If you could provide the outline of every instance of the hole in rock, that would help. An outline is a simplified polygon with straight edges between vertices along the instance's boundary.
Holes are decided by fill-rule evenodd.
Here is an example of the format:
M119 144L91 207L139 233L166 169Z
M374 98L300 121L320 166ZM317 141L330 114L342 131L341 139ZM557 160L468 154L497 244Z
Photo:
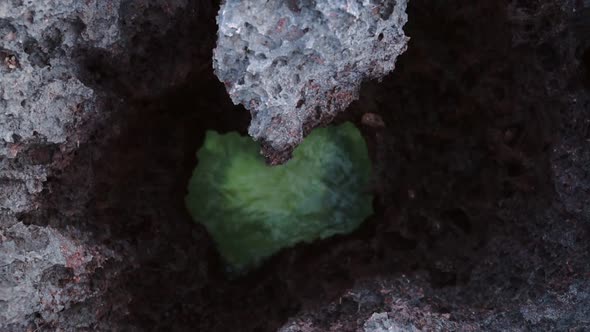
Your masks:
M510 196L525 203L529 198L517 194L518 188L505 193L503 174L518 176L531 173L541 179L550 179L546 152L539 150L515 151L527 155L537 170L497 162L501 144L492 133L501 132L507 123L523 122L523 127L542 128L518 140L548 142L549 130L525 106L506 109L505 104L527 106L531 103L531 89L542 96L541 88L503 75L508 71L516 72L534 59L534 51L513 53L505 38L511 34L504 7L496 1L459 1L455 4L435 5L425 0L410 1L406 33L413 38L406 53L399 58L395 71L381 82L365 83L358 100L336 121L351 120L363 130L375 167L375 213L354 233L284 250L255 271L235 280L228 279L213 243L203 227L193 222L183 206L187 182L197 162L195 153L203 141L206 130L237 131L245 136L250 118L246 109L232 105L223 85L214 75L210 58L216 35L215 17L218 6L191 4L196 7L179 13L169 31L136 35L130 27L123 28L126 53L113 57L99 50L81 49L77 54L81 80L105 98L103 107L109 121L98 122L92 139L80 147L61 174L48 181L46 210L37 219L56 227L74 227L96 236L96 240L131 256L105 269L123 267L116 279L110 295L115 304L122 296L130 301L125 321L146 330L253 331L274 331L297 312L337 299L358 280L393 277L418 271L428 271L433 288L464 287L477 294L495 295L485 276L508 279L512 271L500 268L495 253L486 251L485 244L496 235L528 240L529 234L516 226L500 222L495 209L497 202ZM359 119L369 111L381 115L388 128L363 128ZM481 304L477 298L453 298L450 294L440 312L450 312L468 301L475 306ZM492 262L479 279L470 278L472 268L486 255ZM521 80L541 81L539 72L526 72ZM345 299L342 311L356 312L358 306ZM122 23L137 9L121 10ZM330 313L317 314L328 321ZM38 45L30 42L33 55ZM439 110L454 110L441 116Z

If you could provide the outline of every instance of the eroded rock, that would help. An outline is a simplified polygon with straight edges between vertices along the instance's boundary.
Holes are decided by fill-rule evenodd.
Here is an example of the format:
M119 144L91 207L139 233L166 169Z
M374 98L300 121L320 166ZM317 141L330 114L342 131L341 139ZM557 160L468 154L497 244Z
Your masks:
M45 321L56 320L60 312L91 297L98 295L103 290L91 284L94 271L99 268L106 259L112 258L113 253L105 248L97 246L90 246L86 243L66 236L55 229L17 223L12 226L0 231L0 328L13 324L19 325L23 323L23 318L31 316L38 312Z
M291 151L312 128L329 121L358 97L359 88L363 80L381 78L394 69L396 58L405 51L408 39L402 29L407 20L405 0L373 0L355 1L332 0L326 1L296 0L248 1L228 0L221 8L218 18L219 29L217 47L214 52L214 68L219 79L224 82L234 103L243 105L253 113L249 131L252 137L265 143L264 154L274 162L280 162L286 159Z

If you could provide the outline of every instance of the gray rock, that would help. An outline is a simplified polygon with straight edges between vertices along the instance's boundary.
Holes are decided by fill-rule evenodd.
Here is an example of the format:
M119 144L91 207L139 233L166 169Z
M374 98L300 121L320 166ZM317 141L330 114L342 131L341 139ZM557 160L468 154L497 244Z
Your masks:
M121 270L132 263L134 255L124 242L115 244L102 244L88 222L87 201L92 194L92 169L86 166L87 159L77 158L81 172L75 186L71 186L73 200L56 198L47 185L47 179L63 172L67 173L63 178L73 178L78 173L67 171L81 147L96 149L97 144L87 144L90 138L103 123L109 129L106 119L124 109L115 84L154 95L182 80L188 56L171 61L140 84L133 74L140 73L144 77L147 70L134 62L155 68L151 63L144 64L138 58L156 58L145 46L150 38L163 38L177 23L171 18L187 6L187 0L107 0L26 0L0 0L0 331L52 330L59 329L70 331L104 325L103 330L112 330L112 323L103 319L113 306L124 316L128 294L124 292L109 293ZM110 61L121 64L111 78L104 78ZM52 200L67 201L56 213L49 212ZM146 21L156 32L146 31ZM116 305L113 296L122 298ZM123 263L118 257L126 257Z
M41 145L49 149L61 145L60 150L75 148L83 139L77 129L85 120L95 116L97 100L96 93L76 76L77 66L71 55L82 45L91 45L98 48L107 47L117 40L118 1L91 1L87 2L42 0L33 2L13 1L0 1L0 209L18 213L32 208L31 195L39 193L47 176L49 160L38 161L31 165L18 159L30 146Z
M412 323L401 324L390 318L387 313L374 313L365 323L363 327L364 332L415 332L419 331Z
M60 312L97 294L97 288L93 287L89 278L94 270L100 267L106 258L100 253L109 252L104 248L88 246L81 242L65 236L56 230L32 225L26 226L20 222L8 228L0 231L0 329L9 325L23 323L25 318L38 312L45 321L55 320Z
M312 128L329 121L358 97L358 91L363 80L381 78L394 69L396 58L405 51L408 39L402 29L407 20L405 0L330 0L324 1L298 0L245 1L227 0L221 9L218 18L219 31L217 47L214 52L214 68L219 79L224 82L234 103L243 105L253 113L249 132L252 137L265 143L267 158L274 154L288 154Z
M381 115L385 126L368 132L381 138L375 165L389 174L379 177L391 190L391 206L408 189L411 202L400 204L375 231L370 241L340 240L324 252L289 252L247 286L219 280L211 244L203 233L184 220L179 180L193 155L200 131L212 125L229 130L243 125L233 117L224 91L218 94L209 71L218 0L0 0L0 331L45 331L246 330L278 328L286 321L281 331L379 331L413 329L435 331L519 330L584 330L589 324L590 293L588 251L590 145L588 141L588 88L573 93L562 87L572 83L568 71L587 76L582 58L574 58L574 39L567 32L574 1L508 4L492 0L451 2L412 1L412 36L417 36L403 67L397 68L394 79L373 86L358 104L360 111ZM559 131L543 157L527 160L523 175L511 176L512 161L504 165L487 152L499 128L504 146L537 149L529 143L546 144L539 130L550 115L559 117ZM538 193L519 191L494 195L494 185L466 200L464 188L479 188L488 178L514 181L526 187L531 172L551 176L550 191L537 187ZM259 11L257 18L289 18L288 27L301 27L311 8L320 13L336 1L285 2L277 11ZM304 61L303 55L289 55L282 59L305 64L304 73L320 76L321 82L353 91L351 77L333 74L340 62L327 69ZM473 226L464 231L438 217L441 207L463 207ZM586 1L577 2L578 51L588 50ZM301 116L320 100L320 124L332 118L321 106L330 89L322 84L322 91L307 93ZM271 86L284 79L283 91L289 88L289 68L283 68L259 81ZM365 31L355 20L351 26L338 25L342 40L352 40L353 30ZM401 230L402 239L416 240L416 249L397 249L395 234ZM373 49L368 37L366 54L376 58L393 45ZM304 136L316 123L313 117L302 130ZM272 122L268 134L282 133ZM481 172L483 181L465 180ZM313 23L321 28L331 17ZM294 38L285 33L271 40ZM384 253L383 260L366 253ZM457 276L456 282L448 283L447 276ZM157 96L173 92L165 101ZM353 279L356 286L342 290ZM552 97L568 100L565 106ZM181 94L174 91L188 83Z
M118 1L39 0L35 1L0 1L0 330L20 331L37 319L46 322L54 322L66 311L103 293L105 289L92 284L95 272L101 264L115 256L113 252L90 239L88 234L42 226L24 225L18 219L40 207L34 198L44 190L44 183L52 171L52 156L55 151L67 152L77 148L89 131L80 129L86 120L97 116L97 94L77 76L78 67L73 55L82 45L97 48L107 48L118 40Z

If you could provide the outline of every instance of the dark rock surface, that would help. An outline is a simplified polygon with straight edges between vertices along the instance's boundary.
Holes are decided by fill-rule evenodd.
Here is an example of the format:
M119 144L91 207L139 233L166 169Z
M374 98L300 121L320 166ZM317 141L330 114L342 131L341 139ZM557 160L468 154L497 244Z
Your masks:
M179 35L176 30L199 30L193 18L201 10L214 12L210 5L190 5L185 1L51 1L0 1L0 300L0 331L100 328L106 330L116 330L127 313L129 294L115 290L119 274L135 264L135 247L126 239L111 238L109 225L97 223L97 214L91 214L90 210L96 208L95 191L99 179L91 163L104 153L100 147L120 125L111 121L113 115L125 116L131 100L137 97L153 96L183 81L188 74L185 67L201 49L193 39L198 33ZM202 50L210 58L211 46ZM170 48L169 44L177 44L181 50ZM64 183L58 188L51 183ZM191 47L181 47L182 41Z
M194 154L206 129L247 131L249 119L247 110L233 105L212 71L211 54L215 45L217 9L209 1L131 0L109 1L9 1L0 4L0 331L111 330L288 331L483 330L586 330L590 324L589 210L590 184L590 83L590 25L585 1L409 1L406 34L412 37L393 74L380 83L363 85L359 100L336 120L352 120L362 127L375 161L375 216L354 234L284 251L259 270L240 280L228 280L210 239L202 228L192 222L183 207L185 185L196 162Z

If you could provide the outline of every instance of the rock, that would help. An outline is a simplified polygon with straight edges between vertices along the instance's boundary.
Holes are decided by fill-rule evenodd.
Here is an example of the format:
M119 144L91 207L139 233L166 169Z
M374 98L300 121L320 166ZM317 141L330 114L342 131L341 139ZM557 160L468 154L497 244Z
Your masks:
M110 251L98 246L89 246L84 242L68 237L54 229L31 225L27 226L21 223L17 223L0 231L0 329L10 326L14 327L27 322L24 317L31 317L37 312L44 321L52 321L58 319L58 314L74 305L97 295L104 290L92 285L92 278L95 270L101 268L106 259L114 257Z
M411 323L401 324L397 322L393 319L389 317L388 313L374 313L365 323L363 327L365 332L401 332L405 331L410 332L415 332L420 331Z
M370 328L406 327L436 331L512 331L524 327L538 331L587 330L590 304L588 172L590 161L588 126L590 68L586 1L410 1L405 31L414 38L395 74L380 84L368 84L351 114L378 114L384 123L365 115L363 129L376 155L382 217L353 237L284 252L251 279L233 283L219 277L223 271L213 255L215 249L205 232L192 225L181 204L189 168L194 168L194 152L205 129L238 130L247 126L246 112L234 112L224 87L215 78L210 61L216 38L217 0L0 0L0 331L143 331L147 330L252 331L360 331ZM286 12L301 16L313 2L292 2L265 17ZM322 112L320 122L329 122L330 115ZM325 7L337 2L317 0ZM314 123L302 127L305 136Z
M125 315L129 296L127 291L107 295L122 270L131 265L135 255L126 242L109 239L107 244L101 242L94 227L88 225L90 219L87 209L92 206L94 170L88 166L93 159L86 157L75 158L81 147L91 149L96 157L100 139L89 142L100 126L107 127L98 136L106 141L112 126L106 119L129 108L121 106L130 89L137 95L155 95L184 79L184 69L198 47L186 48L184 55L160 65L169 55L151 50L154 38L162 40L178 22L170 17L177 15L183 16L185 26L193 17L193 10L187 15L181 10L188 6L186 0L163 1L125 0L48 0L24 1L0 1L0 331L77 330L81 328L112 330L115 323L102 319L114 306L119 314ZM66 185L65 194L52 192L47 183L48 178L70 181L76 185ZM146 77L146 67L159 69L150 71L154 76ZM77 162L78 173L67 169ZM108 234L108 226L102 224L100 228ZM138 83L137 74L146 79Z
M380 79L394 69L396 58L405 51L408 39L402 29L407 20L405 0L326 1L294 0L250 1L228 0L221 8L218 18L219 29L217 47L214 51L214 66L217 76L225 85L234 103L243 105L251 111L252 117L249 133L252 137L265 143L264 154L274 162L284 161L292 150L313 127L330 122L338 112L342 111L353 101L357 99L360 86L364 80Z

